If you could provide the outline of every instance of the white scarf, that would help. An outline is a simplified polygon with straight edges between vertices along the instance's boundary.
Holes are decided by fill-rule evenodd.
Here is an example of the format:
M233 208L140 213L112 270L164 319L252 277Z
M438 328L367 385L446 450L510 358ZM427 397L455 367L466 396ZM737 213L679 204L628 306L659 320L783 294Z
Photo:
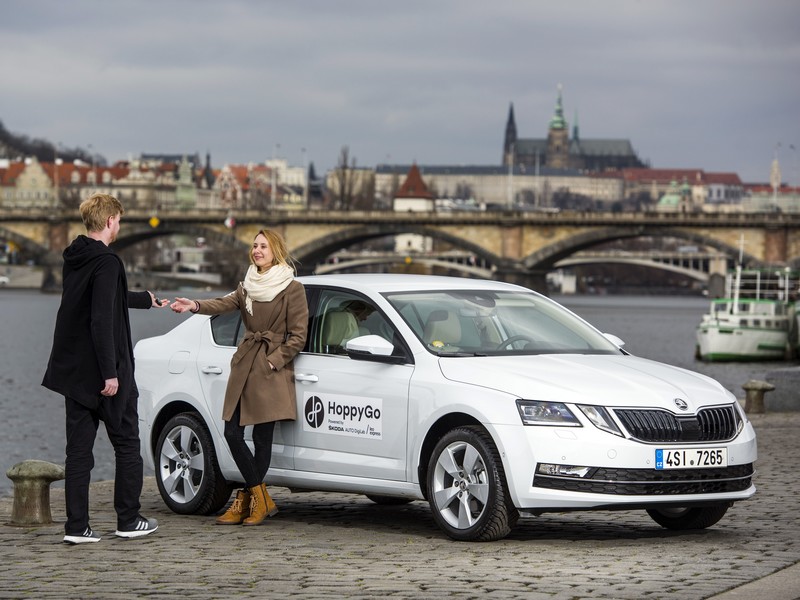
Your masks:
M244 289L247 293L246 300L246 311L253 316L252 305L253 300L260 302L267 302L271 301L290 284L294 277L294 273L292 269L286 265L282 264L273 265L273 266L264 273L259 273L257 269L254 265L250 265L246 274L243 284Z

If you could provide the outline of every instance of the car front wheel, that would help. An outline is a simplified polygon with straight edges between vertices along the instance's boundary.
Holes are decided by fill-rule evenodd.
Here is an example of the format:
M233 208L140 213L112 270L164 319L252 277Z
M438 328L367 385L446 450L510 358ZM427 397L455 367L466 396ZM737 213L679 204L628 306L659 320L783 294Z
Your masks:
M717 523L726 513L729 507L728 503L702 507L695 507L648 509L647 513L658 524L668 529L677 530L705 529Z
M477 427L458 427L443 436L434 449L428 467L428 492L429 502L435 521L451 538L461 541L491 541L501 539L509 533L519 516L508 495L502 463L495 445L486 431Z
M159 436L156 448L156 480L159 491L166 505L173 511L179 514L212 514L223 508L230 496L232 488L225 480L219 468L212 439L203 421L198 415L191 413L184 413L174 416L169 420Z

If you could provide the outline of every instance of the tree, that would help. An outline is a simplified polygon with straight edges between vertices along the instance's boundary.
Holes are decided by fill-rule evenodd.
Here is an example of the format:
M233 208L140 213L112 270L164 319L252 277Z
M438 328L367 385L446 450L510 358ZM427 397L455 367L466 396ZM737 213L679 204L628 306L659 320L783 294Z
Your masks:
M374 209L375 201L375 176L372 171L366 175L362 175L359 179L358 191L355 193L351 207L358 210L370 210Z
M43 139L32 139L27 136L14 134L8 131L0 121L0 156L4 155L13 159L17 154L23 156L35 156L39 162L53 162L56 156L67 162L73 162L76 158L88 163L92 163L92 153L82 149L57 148L53 143ZM104 157L96 154L95 161L98 165L105 165L106 161Z
M355 170L356 164L356 160L354 156L351 160L349 153L349 147L345 144L340 151L339 158L333 176L333 183L336 207L345 210L351 210L353 203L356 174Z

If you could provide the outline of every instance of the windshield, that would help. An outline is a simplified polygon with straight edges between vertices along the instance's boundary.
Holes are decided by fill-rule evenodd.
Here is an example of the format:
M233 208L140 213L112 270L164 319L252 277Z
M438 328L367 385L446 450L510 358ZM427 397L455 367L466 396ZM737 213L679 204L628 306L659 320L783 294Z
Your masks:
M482 291L452 290L396 293L385 294L387 299L430 351L441 356L510 355L563 353L596 354L620 354L620 350L599 332L553 301L531 293L511 291Z

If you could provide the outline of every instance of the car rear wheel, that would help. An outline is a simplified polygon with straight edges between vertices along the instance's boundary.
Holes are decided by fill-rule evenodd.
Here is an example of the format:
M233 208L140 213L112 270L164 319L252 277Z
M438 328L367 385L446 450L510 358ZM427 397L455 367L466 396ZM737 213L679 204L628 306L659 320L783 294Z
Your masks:
M451 538L461 541L491 541L501 539L509 533L519 516L508 495L503 467L497 449L488 433L477 427L460 427L450 431L442 437L434 449L428 467L428 498L435 521Z
M179 514L212 514L223 508L230 496L233 487L225 481L219 468L212 439L203 421L198 415L191 413L183 413L175 416L169 420L159 436L156 448L156 480L159 491L166 505L173 511Z
M714 525L724 516L729 508L727 503L703 507L666 508L652 509L647 509L648 515L658 524L668 529L677 530L683 530L704 529Z

